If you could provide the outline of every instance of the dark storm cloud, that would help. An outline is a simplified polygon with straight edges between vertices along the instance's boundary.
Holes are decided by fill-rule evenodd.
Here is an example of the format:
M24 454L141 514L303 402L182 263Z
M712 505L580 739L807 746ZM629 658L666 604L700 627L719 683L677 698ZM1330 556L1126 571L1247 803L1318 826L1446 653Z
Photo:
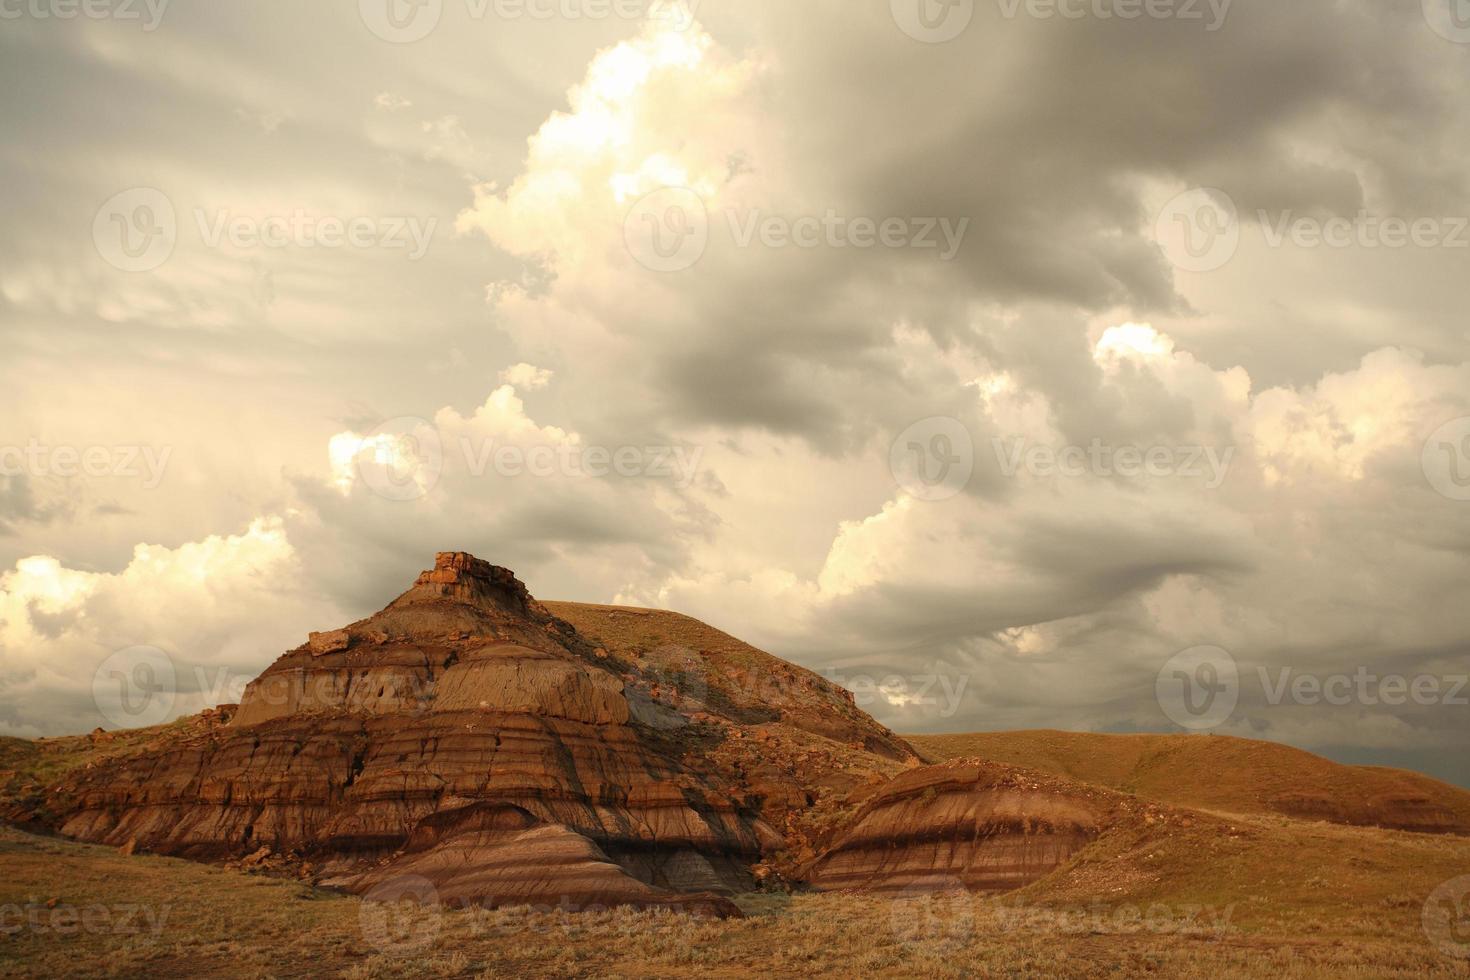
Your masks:
M153 491L116 481L77 488L71 521L36 481L0 479L1 727L85 723L89 670L120 642L162 642L249 670L304 634L381 608L442 550L469 550L516 570L540 596L672 604L817 668L969 679L944 718L900 698L864 706L910 731L1052 726L1121 730L1168 729L1151 686L1163 660L1192 643L1228 646L1246 666L1455 672L1470 636L1456 592L1470 558L1470 512L1427 485L1420 454L1434 428L1469 412L1462 252L1270 249L1255 213L1464 215L1466 52L1430 32L1416 3L1237 0L1219 31L1180 21L1008 18L986 1L961 37L935 46L904 35L886 2L707 3L660 69L655 41L589 60L640 30L627 22L502 23L452 10L424 42L396 45L372 36L352 5L179 5L151 35L103 24L19 21L0 33L5 221L0 230L6 441L172 447L169 476ZM439 221L428 253L414 263L383 251L214 249L201 244L196 217L300 208L347 216L405 214ZM1265 710L1246 697L1237 728L1358 759L1432 760L1464 733L1444 710ZM452 462L459 434L521 445L689 446L705 452L693 482L503 478ZM1089 474L1066 481L1005 472L993 444L1206 446L1238 453L1222 485ZM422 500L388 501L341 471L327 448L404 415L437 423L452 461ZM632 194L685 175L710 197L708 254L682 274L653 273L631 261L622 221ZM951 259L911 248L773 247L732 241L753 208L771 217L967 221ZM183 222L176 252L156 273L125 273L106 264L90 232L99 204L139 184L164 189ZM1225 191L1242 213L1240 254L1209 274L1178 273L1152 239L1159 206L1198 185ZM974 471L963 493L932 503L907 498L888 458L900 433L931 416L956 419L970 438ZM505 369L521 362L553 373L495 403ZM1143 326L1100 352L1099 335L1129 320Z

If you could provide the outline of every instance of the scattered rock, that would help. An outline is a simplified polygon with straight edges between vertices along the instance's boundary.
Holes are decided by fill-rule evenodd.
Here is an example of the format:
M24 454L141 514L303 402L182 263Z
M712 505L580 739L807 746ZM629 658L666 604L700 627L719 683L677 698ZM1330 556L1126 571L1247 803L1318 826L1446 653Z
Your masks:
M323 633L314 632L309 634L308 646L313 656L318 657L337 652L345 651L351 644L351 637L345 629Z

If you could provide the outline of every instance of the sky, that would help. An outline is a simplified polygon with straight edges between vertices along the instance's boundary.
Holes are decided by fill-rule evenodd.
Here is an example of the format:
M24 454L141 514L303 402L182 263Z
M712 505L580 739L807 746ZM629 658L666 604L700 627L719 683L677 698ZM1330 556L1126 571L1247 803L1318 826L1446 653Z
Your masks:
M0 594L0 733L30 737L146 723L228 700L287 648L381 608L447 549L513 568L538 597L674 608L849 686L861 706L901 733L1047 728L1109 732L1206 732L1283 741L1345 762L1407 766L1470 786L1470 335L1464 311L1470 274L1470 14L1455 0L351 0L289 5L246 0L0 0Z

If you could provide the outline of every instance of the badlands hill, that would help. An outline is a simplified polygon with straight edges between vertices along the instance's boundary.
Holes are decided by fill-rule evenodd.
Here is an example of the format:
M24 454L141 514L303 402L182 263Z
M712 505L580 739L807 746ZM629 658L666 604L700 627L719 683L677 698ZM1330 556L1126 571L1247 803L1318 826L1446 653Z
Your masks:
M1470 792L1418 773L1378 767L1345 766L1285 745L1221 736L1128 734L1120 735L1031 731L956 735L908 736L908 741L930 762L972 758L1043 771L1068 779L1181 806L1235 813L1274 813L1301 819L1432 833L1470 834Z
M819 677L689 621L641 612L558 607L598 631L587 635L534 599L512 573L461 553L445 553L411 588L376 615L338 630L314 634L248 685L241 704L150 732L95 737L66 746L86 762L68 765L53 743L6 749L19 758L9 774L5 813L12 821L126 849L215 861L266 862L355 893L375 894L405 881L430 883L434 900L462 904L668 905L725 915L737 911L726 897L793 873L857 800L918 759L905 743L853 706L851 696ZM616 628L622 616L661 622L667 634L642 640Z
M1469 794L1411 774L1344 767L1282 747L1220 738L1077 736L1049 733L900 738L863 713L843 689L688 617L653 610L538 602L511 572L461 553L446 553L383 611L338 630L314 634L251 682L241 703L153 729L37 741L0 739L0 820L134 854L170 855L284 876L373 899L408 897L432 905L582 909L618 906L740 917L737 897L794 890L879 896L939 893L1014 894L1045 900L1265 901L1272 895L1297 909L1324 900L1295 855L1349 889L1332 902L1409 903L1464 864Z

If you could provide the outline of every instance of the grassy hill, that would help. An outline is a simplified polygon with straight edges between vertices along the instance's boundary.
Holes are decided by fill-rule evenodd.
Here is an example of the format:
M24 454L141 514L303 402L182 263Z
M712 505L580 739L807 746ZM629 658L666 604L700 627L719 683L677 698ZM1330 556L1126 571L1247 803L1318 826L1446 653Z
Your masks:
M1164 802L1231 813L1276 813L1303 819L1430 832L1470 833L1470 793L1422 774L1384 768L1345 766L1285 745L1220 736L1182 735L1111 735L1049 731L1030 731L952 735L907 736L907 740L929 761L975 757L1043 771Z

